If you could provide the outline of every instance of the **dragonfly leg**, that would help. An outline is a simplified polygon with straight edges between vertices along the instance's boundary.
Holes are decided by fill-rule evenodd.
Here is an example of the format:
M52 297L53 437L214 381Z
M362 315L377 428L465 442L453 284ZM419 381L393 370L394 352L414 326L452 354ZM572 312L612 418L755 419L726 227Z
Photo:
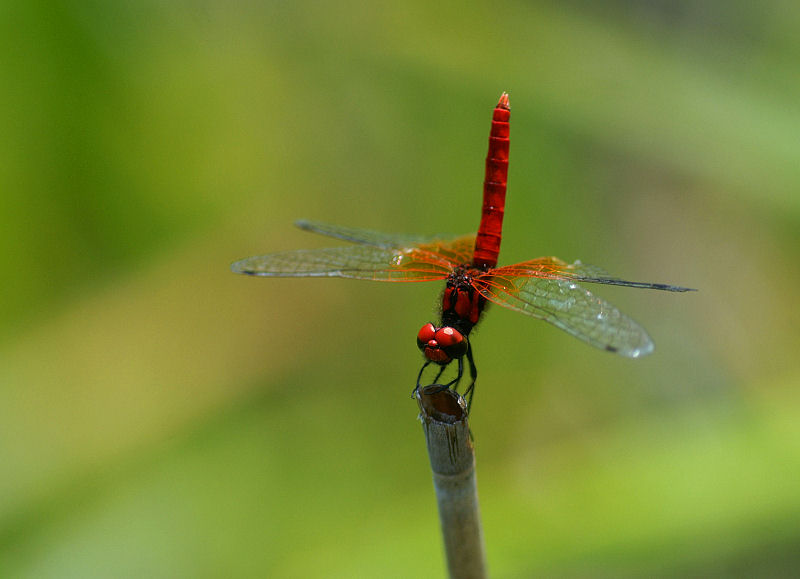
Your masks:
M464 397L468 397L467 406L467 412L469 415L474 394L474 389L477 376L477 370L472 353L471 344L469 344L466 354L470 369L471 383L464 393Z
M418 375L416 385L412 392L412 398L421 387L421 381L422 375L425 369L431 362L430 360L427 360L422 367Z
M423 365L418 375L417 383L412 392L412 398L422 386L422 382L421 381L424 371L432 362L431 360L427 360ZM460 379L462 371L461 366L459 366L459 375L456 380L445 385L439 385L438 388L432 390L429 394L435 394L448 389L452 384ZM446 368L445 364L439 371L430 386L435 386L438 380L444 372ZM459 358L459 364L461 364L461 360Z
M457 386L463 375L463 357L461 357L457 359L458 361L458 370L456 378L454 379L445 386L445 388L451 388L457 392Z
M452 380L446 384L440 385L429 393L434 394L451 388L456 391L458 384L462 378L464 373L463 355L462 357L457 358L458 364L457 376ZM422 386L422 376L425 369L433 361L427 360L422 367L418 375L416 386L412 392L412 397ZM449 364L449 362L441 366L441 367L430 386L435 386ZM474 378L476 373L474 365L471 358L471 352L468 348L468 352L470 363L470 372L473 379L474 386ZM472 389L471 385L467 392Z
M449 389L451 385L455 382L457 382L459 378L456 378L456 380L445 385L440 385L429 393L435 394L443 391ZM430 385L432 386L436 385L437 382L447 367L447 363L446 365L442 366L434 379L433 383ZM459 363L461 362L459 359Z

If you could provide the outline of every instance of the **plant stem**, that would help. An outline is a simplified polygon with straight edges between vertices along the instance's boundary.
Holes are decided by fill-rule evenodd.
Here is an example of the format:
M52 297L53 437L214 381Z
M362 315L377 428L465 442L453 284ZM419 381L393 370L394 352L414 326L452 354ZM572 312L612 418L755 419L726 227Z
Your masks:
M449 572L451 579L478 579L487 577L484 545L477 492L474 450L470 437L465 401L461 396L451 390L436 392L437 386L428 386L417 391L416 397L420 410L420 420L423 425L433 477Z

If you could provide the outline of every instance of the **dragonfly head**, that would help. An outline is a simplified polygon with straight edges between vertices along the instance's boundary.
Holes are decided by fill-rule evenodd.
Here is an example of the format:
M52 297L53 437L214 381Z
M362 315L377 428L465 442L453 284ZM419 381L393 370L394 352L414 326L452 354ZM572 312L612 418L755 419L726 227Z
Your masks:
M454 359L458 359L465 355L468 349L468 342L466 337L456 329L448 326L438 328L431 323L427 323L420 330L417 337L417 345L428 360L443 365L447 364Z

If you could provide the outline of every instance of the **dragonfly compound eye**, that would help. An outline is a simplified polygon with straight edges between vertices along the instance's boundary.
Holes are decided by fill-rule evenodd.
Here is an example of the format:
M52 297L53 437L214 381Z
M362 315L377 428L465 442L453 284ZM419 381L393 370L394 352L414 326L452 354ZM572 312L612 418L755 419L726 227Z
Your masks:
M466 338L458 331L451 327L444 327L438 328L430 322L422 327L417 336L417 342L418 346L428 360L442 364L446 364L456 358L460 358L467 352L468 346Z
M427 347L430 342L435 339L436 330L435 326L431 323L427 323L422 327L418 333L417 340L417 344L420 349L423 350Z
M466 354L468 347L468 343L465 337L458 331L451 327L443 327L435 331L435 340L441 349L452 359L460 358Z

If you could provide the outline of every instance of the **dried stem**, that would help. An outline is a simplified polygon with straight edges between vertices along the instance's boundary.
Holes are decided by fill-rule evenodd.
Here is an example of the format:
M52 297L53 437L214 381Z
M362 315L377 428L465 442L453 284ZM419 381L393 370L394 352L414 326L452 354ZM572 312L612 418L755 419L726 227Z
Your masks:
M417 391L416 397L420 410L420 419L423 425L432 471L450 577L454 579L483 578L487 577L485 554L476 483L474 449L471 442L465 401L461 396L450 390L435 392L438 386L428 386Z

